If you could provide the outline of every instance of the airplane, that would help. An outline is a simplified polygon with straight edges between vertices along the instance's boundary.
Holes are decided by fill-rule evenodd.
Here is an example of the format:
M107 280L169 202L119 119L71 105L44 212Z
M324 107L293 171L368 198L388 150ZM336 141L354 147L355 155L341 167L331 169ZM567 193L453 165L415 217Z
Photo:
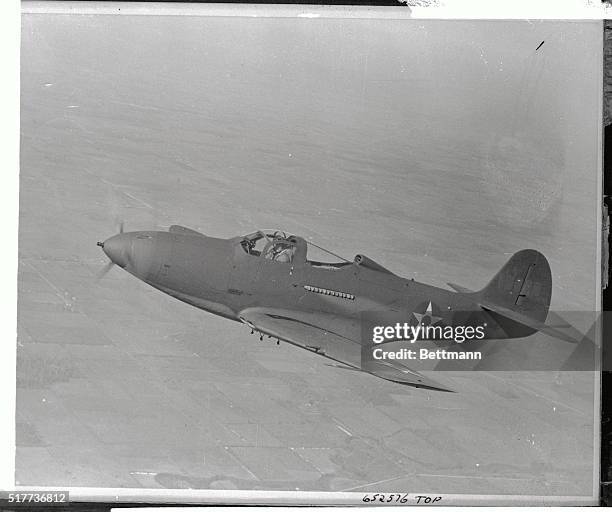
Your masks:
M226 239L211 237L189 228L173 225L166 231L146 231L124 232L121 224L121 232L98 244L110 260L102 274L116 265L153 287L181 301L224 318L245 324L262 339L264 335L296 346L332 360L334 366L366 373L400 384L444 391L451 390L417 371L405 360L379 360L369 356L375 346L364 325L410 319L411 325L486 325L486 339L524 338L539 331L571 343L578 343L577 339L562 331L568 324L546 325L552 291L551 271L546 257L535 249L517 251L485 287L477 292L449 282L450 290L432 286L399 276L361 253L350 261L301 237L278 230L259 230L249 234ZM467 342L460 346L453 340L433 339L426 342L436 348L453 345L453 350L473 351Z

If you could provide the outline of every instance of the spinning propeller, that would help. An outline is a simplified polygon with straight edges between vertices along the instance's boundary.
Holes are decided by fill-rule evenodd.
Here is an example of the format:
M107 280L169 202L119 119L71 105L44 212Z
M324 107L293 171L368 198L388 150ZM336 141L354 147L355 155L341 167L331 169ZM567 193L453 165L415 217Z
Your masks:
M101 247L107 256L110 260L97 274L97 280L99 280L106 276L107 273L115 266L115 262L107 250L105 250L105 245L110 239L115 237L111 237L104 242L97 241L97 246ZM124 230L124 223L122 219L119 223L119 232L116 236L123 234Z

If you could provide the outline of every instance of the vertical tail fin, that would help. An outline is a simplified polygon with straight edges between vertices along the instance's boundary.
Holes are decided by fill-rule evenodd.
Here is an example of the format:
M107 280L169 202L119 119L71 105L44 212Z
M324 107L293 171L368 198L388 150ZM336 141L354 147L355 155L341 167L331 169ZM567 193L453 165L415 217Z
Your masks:
M515 253L510 259L485 287L479 292L484 302L497 305L525 316L539 322L544 322L547 316L551 299L552 287L551 271L546 257L536 250L526 249Z

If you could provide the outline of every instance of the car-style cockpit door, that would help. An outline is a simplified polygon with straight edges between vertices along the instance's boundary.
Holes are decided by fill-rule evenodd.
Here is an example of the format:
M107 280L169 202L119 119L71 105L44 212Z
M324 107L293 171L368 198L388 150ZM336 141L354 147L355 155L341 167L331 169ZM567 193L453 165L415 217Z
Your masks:
M288 287L296 283L303 270L306 257L306 244L303 239L277 231L270 233L259 231L236 241L234 248L233 260L227 289L232 293L251 293L256 287L258 294L273 295L287 293Z
M257 278L257 288L271 295L287 294L294 291L294 288L301 287L302 276L306 259L306 244L303 239L293 236L286 236L282 235L272 237L260 255L260 263Z

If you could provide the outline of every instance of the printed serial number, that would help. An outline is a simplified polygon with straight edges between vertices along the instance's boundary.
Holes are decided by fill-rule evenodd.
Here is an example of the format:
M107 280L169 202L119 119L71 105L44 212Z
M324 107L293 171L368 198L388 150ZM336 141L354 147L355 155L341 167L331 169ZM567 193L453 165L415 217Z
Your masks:
M362 499L363 502L368 503L399 503L404 504L411 500L416 504L434 504L442 500L442 496L437 496L417 495L410 498L408 493L404 494L398 493L376 493L372 494L365 494Z
M2 493L4 498L10 503L44 504L63 503L69 503L69 496L68 492L49 493L47 492L28 492L24 493L12 492Z

